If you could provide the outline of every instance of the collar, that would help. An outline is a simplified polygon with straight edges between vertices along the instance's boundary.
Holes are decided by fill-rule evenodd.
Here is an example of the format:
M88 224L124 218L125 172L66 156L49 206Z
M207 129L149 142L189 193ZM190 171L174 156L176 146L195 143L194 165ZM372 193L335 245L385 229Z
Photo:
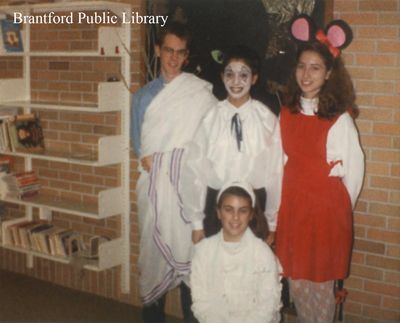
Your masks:
M309 98L300 97L301 113L305 115L311 116L315 115L318 110L318 104L319 100L317 96L317 98L307 99Z
M224 241L223 234L223 230L221 229L219 233L219 239L222 246L225 251L231 254L236 254L242 251L248 245L251 238L253 234L250 228L248 227L244 233L240 241L232 243Z
M237 112L239 115L241 120L244 120L248 112L251 108L252 103L252 99L250 97L250 99L238 108L233 105L226 99L222 101L224 110L227 119L231 119Z

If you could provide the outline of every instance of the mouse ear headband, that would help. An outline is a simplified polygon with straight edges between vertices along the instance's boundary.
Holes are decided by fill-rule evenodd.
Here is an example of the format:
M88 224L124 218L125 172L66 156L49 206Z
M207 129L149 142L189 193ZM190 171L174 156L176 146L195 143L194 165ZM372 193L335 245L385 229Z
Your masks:
M343 49L351 43L353 36L350 26L344 20L334 20L329 23L324 30L317 30L314 22L308 15L302 14L293 19L290 25L290 35L296 40L300 42L306 42L317 41L323 44L327 47L334 58L338 57Z

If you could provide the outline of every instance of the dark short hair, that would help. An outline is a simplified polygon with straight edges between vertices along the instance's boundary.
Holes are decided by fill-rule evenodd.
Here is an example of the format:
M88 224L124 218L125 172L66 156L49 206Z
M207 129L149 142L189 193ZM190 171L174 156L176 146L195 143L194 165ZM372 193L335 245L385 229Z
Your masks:
M256 197L256 204L254 208L252 207L253 212L253 217L249 223L249 227L258 238L265 239L269 233L268 224L259 204L259 202ZM250 207L252 204L252 198L246 190L241 187L236 186L232 186L223 191L217 203L217 209L221 209L224 199L229 196L233 196L240 197L244 198L248 200ZM218 223L219 228L221 227L221 223L219 220ZM216 211L214 216L217 217Z
M187 25L180 22L174 21L172 21L165 26L160 28L156 41L156 45L161 46L162 46L163 43L165 39L166 35L170 34L174 35L180 39L186 41L186 46L188 49L191 42L191 33Z
M223 57L222 72L226 67L233 60L244 60L245 64L249 66L251 70L253 75L258 75L260 68L260 59L258 55L255 51L248 47L243 45L237 45L229 49L224 53Z

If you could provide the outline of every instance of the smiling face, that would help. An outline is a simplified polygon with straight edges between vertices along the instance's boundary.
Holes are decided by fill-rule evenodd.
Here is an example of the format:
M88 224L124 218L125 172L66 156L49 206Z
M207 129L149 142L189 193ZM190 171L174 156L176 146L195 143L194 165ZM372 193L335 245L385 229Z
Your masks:
M313 98L317 97L320 90L323 85L330 75L330 71L328 71L323 59L317 52L308 50L303 52L300 56L296 68L296 79L297 83L302 91L303 97L308 98Z
M162 44L160 46L156 45L155 50L156 55L160 58L160 68L161 74L166 82L169 82L181 73L182 67L186 60L188 56L187 42L183 39L181 39L173 34L167 34L164 39Z
M222 202L221 206L217 209L217 214L222 224L222 229L224 240L228 242L236 242L240 241L247 228L249 223L253 216L253 210L251 204L251 199L244 197L233 195L227 195Z
M252 75L250 67L245 64L242 60L233 60L226 66L222 75L222 79L226 89L228 93L228 101L237 107L241 106L244 103L249 99L250 95L250 90L251 86L255 83L257 79L257 75Z

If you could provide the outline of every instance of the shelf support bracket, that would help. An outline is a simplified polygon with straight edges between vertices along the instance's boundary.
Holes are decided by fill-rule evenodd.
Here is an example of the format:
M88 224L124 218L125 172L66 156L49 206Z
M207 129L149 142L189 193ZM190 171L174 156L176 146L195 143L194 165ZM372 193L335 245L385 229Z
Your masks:
M39 210L39 216L41 220L43 220L50 221L52 217L52 213L51 209L50 209L46 207L40 207Z

